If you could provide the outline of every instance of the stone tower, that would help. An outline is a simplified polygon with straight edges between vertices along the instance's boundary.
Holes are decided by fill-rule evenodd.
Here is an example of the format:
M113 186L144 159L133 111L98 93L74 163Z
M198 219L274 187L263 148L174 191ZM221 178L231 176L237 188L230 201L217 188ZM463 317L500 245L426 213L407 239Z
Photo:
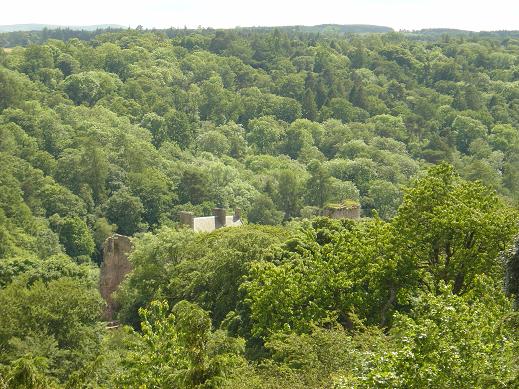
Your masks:
M122 235L115 234L105 240L103 247L103 260L100 271L100 293L107 304L103 317L107 321L112 321L117 308L112 295L117 289L124 278L132 269L131 264L127 258L132 248L130 238Z

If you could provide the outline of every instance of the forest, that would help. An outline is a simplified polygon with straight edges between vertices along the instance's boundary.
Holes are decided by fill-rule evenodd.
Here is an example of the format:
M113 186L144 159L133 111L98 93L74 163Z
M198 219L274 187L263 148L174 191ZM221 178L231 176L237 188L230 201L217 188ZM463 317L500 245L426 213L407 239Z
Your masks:
M226 388L336 388L519 388L519 35L513 32L471 33L442 31L350 33L329 25L324 32L298 28L165 30L128 29L87 32L64 30L0 34L0 73L0 388ZM102 316L105 303L98 292L104 241L114 233L130 236L134 247L129 257L133 268L114 296L118 305L117 328L108 327ZM179 224L179 211L209 216L215 207L241 209L245 226L199 234ZM336 220L321 216L324 207L352 203L362 207L361 220Z

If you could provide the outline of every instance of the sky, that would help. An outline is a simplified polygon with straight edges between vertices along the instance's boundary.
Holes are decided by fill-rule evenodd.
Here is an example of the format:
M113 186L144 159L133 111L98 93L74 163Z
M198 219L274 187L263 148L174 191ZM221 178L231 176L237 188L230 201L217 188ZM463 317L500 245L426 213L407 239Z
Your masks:
M118 24L131 27L141 25L148 28L188 27L193 28L200 26L204 27L225 28L253 26L310 25L331 23L342 24L369 24L389 26L396 30L405 29L409 30L425 28L455 28L477 31L486 30L519 30L519 0L511 0L332 0L253 0L95 0L2 0L2 11L0 15L0 25L34 23L66 25Z

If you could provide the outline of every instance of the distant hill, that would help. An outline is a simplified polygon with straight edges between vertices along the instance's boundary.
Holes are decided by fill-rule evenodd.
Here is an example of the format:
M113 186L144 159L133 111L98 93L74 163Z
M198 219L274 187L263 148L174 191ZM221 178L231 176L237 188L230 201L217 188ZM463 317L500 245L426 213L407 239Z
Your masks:
M6 32L29 31L41 31L45 29L67 29L89 31L94 31L100 29L106 29L110 28L115 29L126 28L125 26L114 24L89 25L87 26L61 25L39 24L15 24L13 25L0 25L0 32Z
M262 31L275 29L282 30L296 31L310 33L333 33L337 34L356 33L383 33L392 32L395 30L390 27L373 25L355 24L339 25L341 24L321 24L323 25L307 26L300 25L290 26L258 27L238 28L241 29L263 30Z
M410 39L426 40L432 41L438 39L442 36L457 37L475 37L497 39L515 39L519 38L519 31L511 31L507 30L495 31L479 31L479 32L467 30L444 28L432 28L428 29L424 29L411 31L404 31L407 37L412 38Z
M415 31L413 32L422 33L427 33L446 34L464 34L475 33L474 31L457 29L447 28L431 28L427 29L423 29Z

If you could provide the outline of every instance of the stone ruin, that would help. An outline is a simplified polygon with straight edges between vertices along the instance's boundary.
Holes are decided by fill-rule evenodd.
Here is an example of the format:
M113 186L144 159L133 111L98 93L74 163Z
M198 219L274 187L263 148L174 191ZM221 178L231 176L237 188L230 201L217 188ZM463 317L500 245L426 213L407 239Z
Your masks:
M360 219L361 215L361 209L360 204L351 201L347 201L339 204L330 204L324 207L324 208L321 212L321 216L328 217L334 219Z
M103 245L103 260L100 271L100 283L99 287L101 295L107 304L103 316L104 319L109 322L113 321L115 313L117 309L117 305L113 298L113 294L117 289L124 278L132 269L128 256L132 249L132 244L129 237L117 234L115 234L106 239Z
M226 209L220 208L213 208L213 216L199 217L195 217L193 213L184 211L179 213L180 224L187 226L196 232L211 232L217 229L225 227L234 227L243 225L240 209L236 208L233 215L228 216Z
M118 307L113 298L113 294L117 289L126 276L132 269L131 262L127 259L132 249L132 244L130 238L123 235L115 234L106 239L103 245L103 260L100 270L100 277L99 288L101 296L106 302L106 307L102 317L108 322L112 322ZM204 217L194 217L193 213L189 212L180 212L180 218L181 224L189 226L193 230L199 232L211 232L218 228L239 226L243 225L241 219L240 210L236 209L233 215L228 216L226 210L221 208L215 208L213 211L214 216Z

